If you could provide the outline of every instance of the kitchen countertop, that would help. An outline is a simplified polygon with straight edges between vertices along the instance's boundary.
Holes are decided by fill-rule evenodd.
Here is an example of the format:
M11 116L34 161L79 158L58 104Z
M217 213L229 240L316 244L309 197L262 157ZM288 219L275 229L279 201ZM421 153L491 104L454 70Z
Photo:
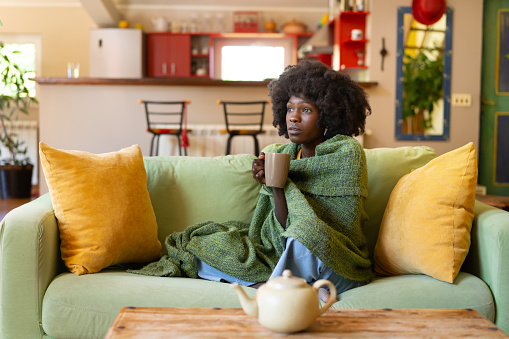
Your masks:
M48 85L121 85L156 86L222 86L226 87L231 86L265 87L269 84L270 80L256 81L226 81L202 77L189 77L157 78L124 79L89 78L87 77L74 78L58 77L37 77L33 79L39 84ZM370 88L379 84L376 82L359 82L360 85L365 88Z

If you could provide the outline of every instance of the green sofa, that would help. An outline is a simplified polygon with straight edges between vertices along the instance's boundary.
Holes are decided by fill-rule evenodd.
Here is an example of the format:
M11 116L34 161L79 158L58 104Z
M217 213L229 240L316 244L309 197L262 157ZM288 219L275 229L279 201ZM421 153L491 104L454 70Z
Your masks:
M47 194L10 212L1 223L0 238L0 329L1 338L103 338L121 308L127 306L180 307L210 307L233 308L240 307L236 294L227 284L197 279L148 277L126 273L123 267L112 267L95 274L77 276L67 271L60 258L58 229L49 194ZM471 248L462 269L452 285L424 275L410 275L378 277L368 285L342 293L332 308L474 308L509 334L509 213L476 201ZM148 157L144 159L148 177L148 186L158 225L158 235L162 244L166 235L195 223L208 220L223 221L231 219L249 222L261 187L251 178L252 155L236 155L210 158L176 157ZM369 217L365 230L372 254L377 239L379 226L392 189L400 177L436 157L435 151L427 147L374 148L366 150L369 181L366 208ZM245 288L249 295L254 296L257 290Z

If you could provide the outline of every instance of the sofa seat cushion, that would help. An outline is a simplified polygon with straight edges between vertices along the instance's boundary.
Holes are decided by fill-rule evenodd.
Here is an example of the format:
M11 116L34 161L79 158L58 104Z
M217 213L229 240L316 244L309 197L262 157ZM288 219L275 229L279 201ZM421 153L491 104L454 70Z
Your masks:
M407 275L384 277L378 277L372 282L367 285L342 293L339 297L340 301L333 304L331 308L364 308L421 309L425 308L432 309L474 309L489 320L494 322L495 311L493 298L490 290L486 283L479 278L468 273L460 272L452 284L447 283L424 275Z
M153 277L130 274L122 270L108 269L99 273L79 276L69 273L63 273L54 279L47 290L43 300L42 323L43 328L47 335L56 338L104 338L109 328L122 308L126 306L147 307L206 307L237 308L241 306L235 293L228 284L213 282L201 279ZM253 297L257 290L250 288L245 288L246 292Z

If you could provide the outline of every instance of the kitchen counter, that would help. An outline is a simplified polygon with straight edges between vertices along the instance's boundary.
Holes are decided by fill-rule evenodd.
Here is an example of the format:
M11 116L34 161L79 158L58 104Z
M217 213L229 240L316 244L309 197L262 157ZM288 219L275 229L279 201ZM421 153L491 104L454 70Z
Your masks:
M50 85L120 85L173 86L207 86L230 87L246 86L249 87L266 87L270 81L269 79L262 81L225 81L203 77L159 78L122 79L90 78L85 77L77 78L55 77L39 77L32 79L39 84ZM377 85L377 82L359 82L360 85L365 88L370 88Z

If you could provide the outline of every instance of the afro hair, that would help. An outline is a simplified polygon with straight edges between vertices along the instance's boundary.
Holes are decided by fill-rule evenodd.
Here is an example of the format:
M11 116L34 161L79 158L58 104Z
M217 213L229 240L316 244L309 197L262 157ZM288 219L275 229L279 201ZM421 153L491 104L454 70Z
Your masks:
M320 116L317 124L323 124L326 128L326 139L330 138L338 134L356 136L364 132L367 115L371 114L371 108L368 102L366 92L346 74L335 71L319 61L311 59L304 59L296 65L288 66L278 78L271 81L268 86L273 112L273 124L278 130L279 134L289 138L286 122L287 103L292 96L304 98L310 101L319 109Z

